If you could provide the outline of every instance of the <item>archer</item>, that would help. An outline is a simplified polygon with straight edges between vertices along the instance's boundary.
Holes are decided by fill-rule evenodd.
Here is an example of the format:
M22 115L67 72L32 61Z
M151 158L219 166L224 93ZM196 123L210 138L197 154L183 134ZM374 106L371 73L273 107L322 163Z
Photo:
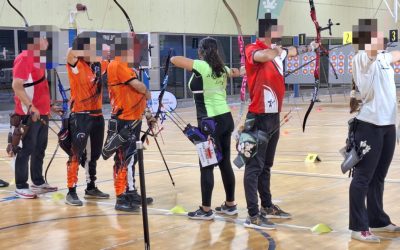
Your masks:
M10 156L16 155L15 168L16 195L21 198L31 199L37 197L37 194L48 192L56 191L57 187L50 186L44 179L42 173L43 165L43 161L48 140L48 123L50 111L59 112L59 108L54 105L51 109L50 100L50 94L45 71L46 69L46 63L52 63L40 56L44 54L58 31L55 26L29 26L28 33L27 50L22 51L15 59L13 70L13 78L12 87L15 93L15 114L12 115L10 120L11 126L15 127L11 144L11 150L7 150ZM30 158L30 166L31 178L33 183L29 189L28 181L29 169L28 164Z
M76 192L76 187L78 179L78 172L80 162L85 169L87 187L85 190L85 199L95 198L104 199L109 198L109 194L104 193L98 189L95 183L96 179L97 161L100 157L103 144L104 132L104 118L102 112L102 76L105 72L108 61L102 61L101 58L96 56L97 40L97 32L83 32L75 38L72 48L68 49L66 66L70 83L71 103L71 112L67 126L71 135L71 148L67 165L67 179L68 193L66 197L65 203L74 206L82 206L83 204Z
M268 229L274 229L276 225L268 220L270 218L281 218L290 219L291 215L272 203L270 187L271 168L273 164L276 149L279 137L280 115L285 90L283 66L283 62L287 57L291 57L313 51L320 46L313 41L309 46L290 47L284 48L275 44L281 40L283 30L282 26L278 25L277 19L271 19L270 13L266 13L265 19L259 19L259 27L258 40L254 43L247 46L245 51L246 57L246 70L248 81L248 86L251 102L249 106L249 111L246 117L244 132L250 132L256 135L258 143L255 147L256 153L247 160L244 175L244 186L246 197L248 212L248 216L244 224L244 227ZM259 191L261 202L261 209L259 209L258 204L257 190ZM273 136L267 136L274 131Z
M153 127L155 121L148 109L145 113L146 105L146 101L152 97L143 82L139 81L135 72L132 68L134 60L133 47L133 40L132 33L121 33L121 36L116 37L111 47L111 51L115 51L115 55L111 55L112 59L107 68L108 76L108 87L111 105L112 109L111 118L108 125L108 133L102 154L105 159L115 153L114 162L114 185L117 198L115 208L117 210L129 212L134 212L139 210L141 202L141 196L138 192L135 186L135 165L137 161L136 150L136 140L138 140L141 131L142 115L145 114L149 127ZM146 201L149 205L154 201L151 197L147 197Z
M349 218L349 229L352 230L351 237L356 240L379 243L380 239L370 231L387 232L400 232L400 227L393 224L388 214L383 209L383 196L385 179L393 158L396 141L396 128L397 104L396 87L394 77L394 71L391 64L400 60L400 50L388 52L384 50L384 36L378 29L377 19L360 19L358 25L353 26L353 43L358 48L358 52L353 58L353 86L351 106L351 112L358 112L353 122L354 143L350 147L355 149L360 160L350 167L354 169L352 181L349 190L350 209ZM360 93L362 101L361 107L358 102L354 100L356 85Z

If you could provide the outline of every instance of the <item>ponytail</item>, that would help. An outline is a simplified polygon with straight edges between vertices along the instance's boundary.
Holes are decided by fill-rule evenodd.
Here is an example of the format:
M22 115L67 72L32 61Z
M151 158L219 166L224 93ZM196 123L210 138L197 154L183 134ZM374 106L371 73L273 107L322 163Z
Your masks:
M203 58L203 60L207 62L212 69L212 77L214 78L218 78L227 73L225 67L224 63L218 52L218 48L216 39L209 37L205 37L207 38L202 39L199 44L199 53Z

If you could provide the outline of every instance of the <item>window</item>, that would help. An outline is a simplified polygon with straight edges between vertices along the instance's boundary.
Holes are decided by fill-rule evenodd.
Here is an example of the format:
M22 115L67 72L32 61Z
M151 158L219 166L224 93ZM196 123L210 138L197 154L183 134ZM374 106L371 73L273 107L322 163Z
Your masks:
M159 34L160 56L160 76L163 80L164 73L163 68L170 48L173 48L173 55L184 55L189 58L194 59L198 59L198 48L200 40L208 36L202 35L181 35ZM237 36L211 36L218 41L218 49L222 59L227 66L231 68L240 68L240 54ZM168 87L167 85L167 90L175 95L177 99L188 98L192 97L191 91L185 86L191 78L192 72L184 71L183 69L177 68L170 64ZM227 88L227 94L230 95L240 93L242 78L235 78L233 79L228 79ZM251 42L251 37L248 36L244 38L245 46Z
M162 83L164 76L164 70L166 59L168 55L170 49L173 49L173 55L183 55L183 35L159 35L160 51L160 78ZM167 90L175 95L177 99L181 99L185 97L184 92L184 85L185 83L184 78L184 74L183 69L178 68L171 64L169 71L169 77L168 81ZM160 87L161 89L161 82Z

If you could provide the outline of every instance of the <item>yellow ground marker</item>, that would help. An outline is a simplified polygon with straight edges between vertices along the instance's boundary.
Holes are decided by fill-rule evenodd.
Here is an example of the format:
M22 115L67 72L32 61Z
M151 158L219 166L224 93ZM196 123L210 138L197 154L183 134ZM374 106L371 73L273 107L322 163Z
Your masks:
M328 225L321 223L316 225L310 230L314 233L320 233L318 234L324 233L328 233L333 231L332 228L331 229Z
M305 157L305 162L307 163L311 163L320 162L321 160L318 155L317 153L308 153L306 159Z
M60 193L54 193L51 195L51 199L54 201L59 201L64 199L65 198L64 194Z
M172 212L174 214L186 214L187 212L182 206L178 205L176 206L171 209L170 208L170 212Z

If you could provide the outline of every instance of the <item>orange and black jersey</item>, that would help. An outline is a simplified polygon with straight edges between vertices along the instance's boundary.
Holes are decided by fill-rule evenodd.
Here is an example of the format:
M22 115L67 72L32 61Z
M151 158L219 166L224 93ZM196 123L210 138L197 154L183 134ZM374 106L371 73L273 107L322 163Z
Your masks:
M132 87L129 82L137 78L137 76L133 69L129 68L127 63L121 62L120 58L116 58L116 59L110 62L107 69L108 79L108 86L110 101L112 108L112 114L123 120L140 120L146 106L146 98L145 94L139 92Z
M90 64L79 58L75 65L67 64L67 68L70 85L71 97L71 112L89 112L94 115L101 115L102 103L102 76L106 71L108 63L107 61L103 61L100 63L92 63Z

